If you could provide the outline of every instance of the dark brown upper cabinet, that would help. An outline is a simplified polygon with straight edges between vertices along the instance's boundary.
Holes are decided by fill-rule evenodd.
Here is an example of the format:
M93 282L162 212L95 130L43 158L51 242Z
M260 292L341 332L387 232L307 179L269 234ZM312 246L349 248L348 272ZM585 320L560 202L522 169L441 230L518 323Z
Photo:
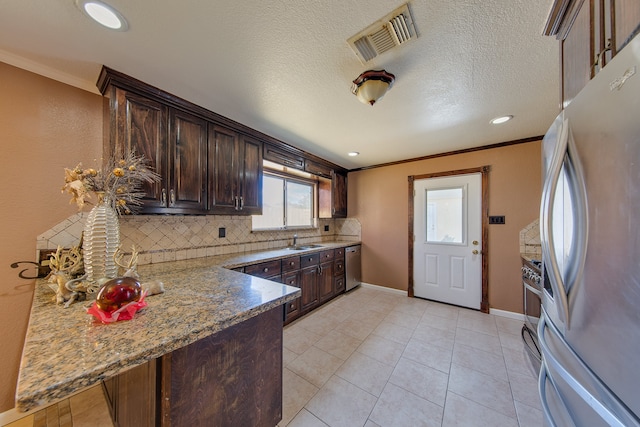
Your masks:
M96 86L109 102L106 108L104 158L130 150L145 156L161 178L160 183L146 185L141 214L204 214L249 215L262 213L262 185L263 159L319 176L322 182L319 197L321 218L346 217L346 178L347 170L262 133L107 67L103 67Z
M260 214L262 210L262 143L258 140L241 134L221 126L209 125L209 156L210 172L209 177L210 199L209 208L211 213L237 215Z
M182 111L170 109L170 122L169 167L168 193L166 203L170 209L178 209L186 213L200 213L206 210L207 155L207 124L205 120Z
M109 109L110 119L106 122L110 124L109 138L105 148L103 156L107 158L114 153L118 157L131 150L140 155L144 155L153 169L162 176L162 181L153 184L145 183L143 188L146 194L143 200L144 204L143 213L165 208L167 191L166 184L169 175L167 151L168 136L167 132L168 116L168 107L159 102L112 85L109 89L110 108Z
M561 106L565 107L581 90L628 42L639 31L640 19L640 3L636 0L556 0L552 6L544 32L545 35L554 35L560 41L561 78L560 93Z
M206 142L207 123L203 119L168 106L157 100L140 93L111 85L108 89L109 105L109 135L104 154L105 158L112 155L121 156L124 152L133 151L139 155L144 155L153 169L162 177L159 183L144 185L145 194L141 213L172 213L191 214L204 213L206 209Z

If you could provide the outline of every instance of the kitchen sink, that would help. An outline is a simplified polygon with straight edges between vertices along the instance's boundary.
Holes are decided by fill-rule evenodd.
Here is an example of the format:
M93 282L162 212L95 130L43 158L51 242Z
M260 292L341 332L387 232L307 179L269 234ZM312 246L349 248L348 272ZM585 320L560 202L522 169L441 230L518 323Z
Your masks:
M304 250L322 247L322 245L316 244L312 244L308 245L296 245L287 247L288 250Z

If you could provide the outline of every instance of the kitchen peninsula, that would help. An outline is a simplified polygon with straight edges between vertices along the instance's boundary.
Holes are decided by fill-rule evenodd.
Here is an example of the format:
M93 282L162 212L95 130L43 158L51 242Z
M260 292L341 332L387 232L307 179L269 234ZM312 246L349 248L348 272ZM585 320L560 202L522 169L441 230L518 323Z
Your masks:
M139 266L140 280L161 280L165 286L165 293L147 298L148 306L131 320L106 325L99 323L86 313L87 302L75 303L66 310L52 301L53 293L43 281L37 282L22 358L16 395L16 407L22 412L51 403L104 380L114 419L125 417L120 424L128 426L133 418L137 425L155 425L154 418L159 417L162 425L196 425L214 417L224 423L224 416L246 421L253 425L276 425L281 416L283 304L300 297L300 289L226 269L240 267L262 259L279 259L293 251L282 250L226 255ZM128 392L136 404L129 399L118 402L118 394ZM146 373L146 381L140 382L140 372ZM126 377L138 369L137 377Z

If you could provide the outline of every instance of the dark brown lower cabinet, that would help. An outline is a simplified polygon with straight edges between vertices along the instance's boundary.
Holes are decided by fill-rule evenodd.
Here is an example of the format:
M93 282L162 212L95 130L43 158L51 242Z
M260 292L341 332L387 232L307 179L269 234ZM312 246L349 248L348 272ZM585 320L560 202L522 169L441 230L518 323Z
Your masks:
M282 306L271 310L128 371L104 382L105 393L111 408L114 424L121 427L137 426L258 426L273 427L282 419Z
M330 261L324 262L320 264L318 274L319 301L322 303L327 301L335 296L334 281L334 262L332 258Z
M318 267L314 266L305 268L300 271L300 288L302 294L300 298L300 309L302 313L309 311L319 303L317 280L318 282L317 275Z

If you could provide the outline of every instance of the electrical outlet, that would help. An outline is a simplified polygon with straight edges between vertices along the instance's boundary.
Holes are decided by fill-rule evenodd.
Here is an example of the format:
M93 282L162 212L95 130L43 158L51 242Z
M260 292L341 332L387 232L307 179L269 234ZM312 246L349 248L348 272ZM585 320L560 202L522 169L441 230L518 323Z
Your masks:
M218 237L221 238L225 238L226 236L226 228L224 227L220 227L219 229L219 233Z
M505 224L505 216L489 216L489 224Z
M324 225L324 231L327 232L329 231L329 225Z

